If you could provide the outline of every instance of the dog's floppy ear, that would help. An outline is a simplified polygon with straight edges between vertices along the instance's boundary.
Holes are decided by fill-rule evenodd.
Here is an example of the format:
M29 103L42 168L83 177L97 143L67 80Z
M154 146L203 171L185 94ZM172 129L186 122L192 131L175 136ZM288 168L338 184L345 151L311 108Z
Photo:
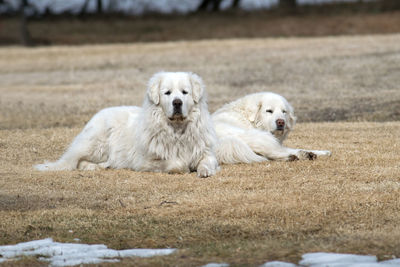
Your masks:
M196 74L192 73L189 73L190 80L192 87L192 96L195 103L198 103L202 97L204 92L205 87L201 77Z
M250 112L248 118L250 122L254 123L257 119L257 118L259 115L262 105L261 99L260 101L258 101L257 105L252 105L249 111Z
M297 118L296 117L294 113L294 110L292 106L287 102L286 104L287 108L289 122L288 120L288 127L291 131L292 128L296 123Z
M149 81L148 86L147 93L150 100L156 105L158 105L160 100L159 92L160 88L161 81L164 75L164 72L159 72L155 74L154 74Z

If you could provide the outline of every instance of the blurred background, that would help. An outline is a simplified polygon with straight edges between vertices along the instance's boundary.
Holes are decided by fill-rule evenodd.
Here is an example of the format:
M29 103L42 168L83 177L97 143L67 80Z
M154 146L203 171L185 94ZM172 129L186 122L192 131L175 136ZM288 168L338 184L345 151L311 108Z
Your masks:
M400 0L67 0L0 0L0 46L21 44L28 46L140 42L238 38L309 36L368 34L400 32Z

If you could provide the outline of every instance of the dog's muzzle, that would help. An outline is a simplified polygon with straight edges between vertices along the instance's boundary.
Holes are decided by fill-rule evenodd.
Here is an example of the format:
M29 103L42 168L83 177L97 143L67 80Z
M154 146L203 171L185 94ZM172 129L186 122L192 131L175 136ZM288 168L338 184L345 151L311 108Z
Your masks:
M276 127L277 131L284 131L285 127L285 121L282 119L277 119L276 122Z
M168 119L172 120L183 120L182 107L183 103L182 100L178 99L174 99L172 103L173 107L173 114L171 118Z

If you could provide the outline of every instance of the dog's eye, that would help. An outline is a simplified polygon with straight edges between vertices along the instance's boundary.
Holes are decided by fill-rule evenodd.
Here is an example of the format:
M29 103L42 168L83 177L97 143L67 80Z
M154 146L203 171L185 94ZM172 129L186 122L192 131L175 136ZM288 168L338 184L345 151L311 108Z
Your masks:
M269 109L265 111L268 113L273 113L273 110Z
M286 110L282 110L282 113L286 114L284 113L288 112Z
M185 90L184 90L181 92L185 95L189 93Z
M165 95L170 95L171 93L171 91L167 91L166 93L165 91Z

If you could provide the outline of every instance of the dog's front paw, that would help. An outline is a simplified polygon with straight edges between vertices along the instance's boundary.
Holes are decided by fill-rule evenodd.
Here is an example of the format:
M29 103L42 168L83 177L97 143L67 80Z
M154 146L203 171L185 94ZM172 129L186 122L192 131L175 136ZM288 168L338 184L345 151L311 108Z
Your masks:
M201 165L197 168L197 173L198 177L203 178L204 178L215 175L217 171L217 169L208 167L209 166Z
M310 151L300 150L297 156L300 158L298 159L305 160L316 160L317 158L317 154L314 153Z
M313 160L317 159L317 155L312 152L307 152L306 156L309 160Z
M207 155L209 156L205 156L200 162L197 167L197 176L203 178L215 175L219 168L218 162L215 156L213 155Z
M200 163L197 168L197 176L203 178L215 175L219 168L217 160L214 158L210 158L202 161Z

